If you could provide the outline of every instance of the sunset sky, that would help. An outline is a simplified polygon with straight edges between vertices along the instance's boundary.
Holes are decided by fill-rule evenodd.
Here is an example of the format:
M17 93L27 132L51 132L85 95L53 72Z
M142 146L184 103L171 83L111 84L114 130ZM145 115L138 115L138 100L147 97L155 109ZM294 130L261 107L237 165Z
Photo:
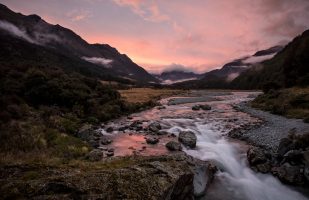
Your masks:
M230 60L251 54L258 50L264 49L279 44L283 44L309 28L309 0L160 0L156 1L148 0L16 0L0 0L4 4L15 11L25 14L38 14L49 23L58 24L71 29L90 43L106 43L117 48L121 53L125 53L135 62L151 72L160 72L167 69L176 68L183 68L198 72L204 72L218 67Z

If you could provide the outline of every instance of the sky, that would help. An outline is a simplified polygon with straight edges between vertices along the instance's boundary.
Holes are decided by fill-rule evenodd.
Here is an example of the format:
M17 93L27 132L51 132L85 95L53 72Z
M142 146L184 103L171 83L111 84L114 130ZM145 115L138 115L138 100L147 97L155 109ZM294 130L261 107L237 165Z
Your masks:
M50 24L59 24L74 31L89 43L106 43L118 49L121 53L125 53L135 62L150 72L155 73L173 69L181 69L201 73L220 67L225 63L234 59L250 55L259 50L265 49L275 45L286 43L309 28L309 0L156 0L33 0L0 0L5 5L16 12L20 12L27 15L32 14L37 14Z

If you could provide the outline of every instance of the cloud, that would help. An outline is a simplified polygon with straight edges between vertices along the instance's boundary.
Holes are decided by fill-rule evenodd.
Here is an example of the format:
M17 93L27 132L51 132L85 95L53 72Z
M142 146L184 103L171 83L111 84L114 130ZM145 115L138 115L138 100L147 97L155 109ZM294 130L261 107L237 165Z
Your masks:
M91 17L93 15L89 12L91 11L80 9L76 9L74 10L73 10L66 14L66 16L70 18L71 21L76 22L84 20Z
M226 79L227 82L231 82L232 81L240 75L240 73L232 73L228 75Z
M37 41L33 40L26 32L26 31L19 28L11 23L10 23L6 21L0 20L0 28L15 36L23 39L31 43L37 44Z
M107 68L111 68L112 67L111 62L112 64L113 60L99 57L83 57L81 58L87 61L92 63L101 65Z
M27 41L28 42L39 45L45 45L50 42L54 41L59 42L61 42L61 40L58 36L53 34L45 33L35 30L33 30L33 34L31 35L28 34L25 29L21 28L18 27L13 24L6 21L0 20L0 29L2 29L6 31L12 35L23 39ZM39 26L36 28L40 29Z
M164 67L166 68L162 71L164 72L177 71L191 72L193 71L192 68L179 64L176 64L174 63L172 64Z
M250 64L259 63L263 61L268 60L272 58L277 54L275 53L273 54L261 56L252 56L242 61L242 62L246 64Z
M171 19L167 15L162 13L159 9L158 5L153 2L149 1L135 0L113 0L117 5L122 6L126 6L130 8L133 12L141 17L145 20L155 22L169 21Z

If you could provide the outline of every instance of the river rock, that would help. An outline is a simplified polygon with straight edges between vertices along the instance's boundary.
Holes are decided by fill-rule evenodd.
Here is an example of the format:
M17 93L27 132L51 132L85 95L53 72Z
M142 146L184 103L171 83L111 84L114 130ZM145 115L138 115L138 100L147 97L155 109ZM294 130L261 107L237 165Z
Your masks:
M112 143L112 140L105 137L102 137L101 140L101 144L103 145L107 145Z
M168 141L170 142L166 143L166 145L165 145L168 150L173 151L181 151L182 149L181 144L179 142L173 141Z
M200 109L205 110L211 110L211 106L210 106L206 104L202 105L199 105Z
M108 151L104 154L107 154L105 155L109 157L114 156L114 151Z
M267 162L267 158L265 154L263 149L256 147L250 147L248 151L247 152L247 157L250 165L254 166L259 164L263 164L263 163Z
M214 174L216 173L217 169L213 164L209 163L202 165L197 165L194 169L194 182L193 180L194 188L194 196L198 198L206 194L206 191L214 178Z
M166 131L160 130L161 131L157 132L157 135L166 135L170 134Z
M305 180L304 171L304 169L299 166L293 166L288 163L285 163L279 167L273 167L272 169L272 173L276 176L283 182L290 184L297 185L303 185Z
M106 130L106 132L110 133L114 131L113 127L108 127Z
M200 106L198 105L194 105L193 107L192 105L192 110L196 111L199 110L200 110Z
M301 151L299 150L292 150L288 151L283 157L283 161L281 162L289 162L289 163L294 165L297 164L301 164L302 162L303 155Z
M282 158L286 153L294 148L294 145L292 140L288 138L282 138L279 143L279 146L277 152L279 157Z
M152 123L148 126L148 130L155 133L159 132L160 129L161 131L161 126L158 122L154 122Z
M159 110L166 109L166 107L164 106L158 106L157 109Z
M186 146L187 146L191 148L195 148L196 146L197 137L196 136L193 132L189 131L181 131L178 138L179 142L180 142Z
M157 144L159 141L159 139L155 137L148 137L150 138L146 138L146 142L149 144Z
M102 151L98 149L96 149L92 150L91 152L89 152L87 156L90 161L98 161L102 159L103 157L103 153Z

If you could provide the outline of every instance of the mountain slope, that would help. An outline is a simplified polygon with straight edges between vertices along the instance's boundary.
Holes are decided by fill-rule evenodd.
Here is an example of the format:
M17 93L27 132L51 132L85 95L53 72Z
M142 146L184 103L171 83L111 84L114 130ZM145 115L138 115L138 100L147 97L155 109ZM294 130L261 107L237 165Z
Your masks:
M174 70L170 71L166 71L161 73L162 74L154 75L157 79L158 79L164 84L172 84L177 82L181 82L189 80L193 80L201 78L201 75L193 72L188 72L180 70Z
M260 63L271 58L284 47L280 46L275 46L268 49L259 51L252 55L237 59L225 64L222 68L210 71L203 74L201 80L193 80L175 84L176 87L195 88L227 88L231 87L231 82L241 74L253 67L260 65Z
M89 44L74 32L59 25L52 25L46 22L36 15L32 15L26 16L12 11L5 6L0 4L0 24L1 32L5 31L10 33L15 36L23 39L30 43L46 47L52 49L57 52L69 57L73 57L77 60L81 60L86 61L102 68L105 73L107 71L115 76L123 77L145 83L150 82L158 82L155 78L148 73L141 67L134 63L129 57L124 54L120 54L116 49L106 44Z
M271 59L263 62L260 66L256 66L245 72L238 77L231 83L234 88L248 89L252 89L261 88L266 84L273 84L273 86L286 88L299 85L303 85L308 86L309 84L309 29L294 39L281 51Z

